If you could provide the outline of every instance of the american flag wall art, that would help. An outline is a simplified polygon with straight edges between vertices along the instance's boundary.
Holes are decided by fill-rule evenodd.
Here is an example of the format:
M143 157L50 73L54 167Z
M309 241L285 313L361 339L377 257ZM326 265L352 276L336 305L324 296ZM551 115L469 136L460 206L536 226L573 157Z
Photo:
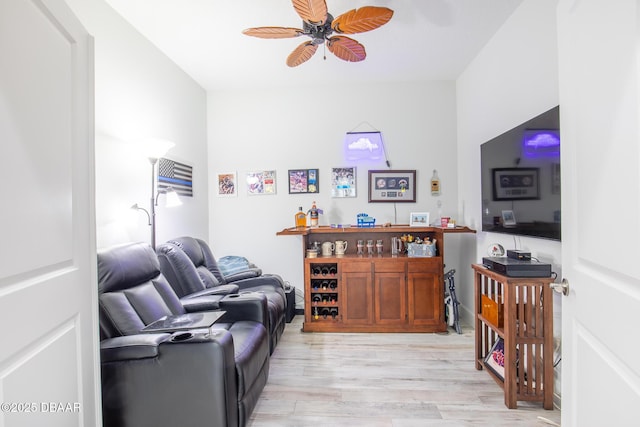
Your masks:
M158 175L158 190L162 192L163 191L170 187L178 193L181 196L193 197L192 166L188 165L164 158L159 158Z

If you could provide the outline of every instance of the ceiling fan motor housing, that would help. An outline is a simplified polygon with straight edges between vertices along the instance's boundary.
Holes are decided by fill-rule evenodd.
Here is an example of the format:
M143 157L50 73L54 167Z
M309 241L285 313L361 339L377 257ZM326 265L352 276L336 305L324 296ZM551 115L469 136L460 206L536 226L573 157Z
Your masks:
M324 43L331 35L334 31L332 27L333 17L331 14L327 13L327 17L325 22L320 25L315 25L310 23L306 21L303 21L303 34L309 36L312 40L312 44L317 45Z

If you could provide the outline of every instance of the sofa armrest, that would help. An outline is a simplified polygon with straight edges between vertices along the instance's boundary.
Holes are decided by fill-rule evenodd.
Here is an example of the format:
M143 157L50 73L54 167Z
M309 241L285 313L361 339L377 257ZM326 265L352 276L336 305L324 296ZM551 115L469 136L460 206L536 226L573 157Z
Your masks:
M104 426L131 427L145 425L238 425L237 391L235 375L234 343L230 333L225 330L196 330L188 339L172 337L183 336L184 332L173 334L147 334L116 338L104 341L103 349L114 354L118 343L128 347L138 340L145 346L155 347L158 353L155 357L127 359L122 351L119 358L101 361L103 416ZM202 401L206 395L206 404Z
M224 275L224 278L227 283L232 283L236 281L251 278L258 277L262 275L262 270L259 268L252 268L234 273Z
M221 322L233 322L245 320L258 322L265 326L266 329L269 330L269 319L267 299L263 293L257 292L244 292L239 294L228 295L221 299L219 303L219 308L226 311L225 315L221 318Z
M158 333L156 334L143 334L117 337L108 339L101 341L100 346L101 362L112 362L158 357L158 347L161 343L166 341L171 338L171 334L165 333Z
M180 300L186 312L189 313L205 311L212 311L220 309L220 302L226 295L202 295L204 296L190 297L192 296L184 297Z
M192 298L196 298L201 296L214 295L220 295L222 296L230 294L234 294L239 292L239 286L232 284L227 284L225 285L219 285L211 288L207 288L197 292L187 295L183 297L184 300Z
M238 286L240 293L243 289L264 286L270 287L274 290L284 295L285 284L281 277L277 275L266 274L258 277L254 277L250 278L240 279L233 282L234 285Z

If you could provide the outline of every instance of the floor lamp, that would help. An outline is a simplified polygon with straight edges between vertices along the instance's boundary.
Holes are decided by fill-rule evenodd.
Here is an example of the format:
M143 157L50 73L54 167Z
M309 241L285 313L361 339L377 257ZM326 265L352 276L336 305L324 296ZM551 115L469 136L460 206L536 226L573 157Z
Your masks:
M130 208L143 211L148 215L148 224L151 228L151 245L155 250L156 246L156 208L160 194L166 194L166 207L170 207L177 206L182 204L176 192L170 187L165 190L156 190L156 167L158 160L168 152L175 144L169 141L156 139L143 142L142 150L147 154L151 167L151 186L150 209L148 210L135 204Z

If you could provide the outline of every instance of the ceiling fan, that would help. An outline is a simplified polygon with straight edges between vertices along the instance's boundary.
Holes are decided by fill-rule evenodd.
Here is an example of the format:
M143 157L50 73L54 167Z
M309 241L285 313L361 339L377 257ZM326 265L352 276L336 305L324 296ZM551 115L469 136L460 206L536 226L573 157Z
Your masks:
M262 38L290 38L302 36L308 36L311 40L306 41L297 47L288 57L286 62L289 67L295 67L305 62L314 55L319 45L324 43L334 55L343 60L350 62L358 62L366 59L366 52L364 46L355 40L341 34L354 34L373 30L387 23L393 15L393 10L383 7L367 6L351 10L334 18L328 11L325 0L292 0L294 9L302 19L302 29L286 27L257 27L244 30L242 34Z

